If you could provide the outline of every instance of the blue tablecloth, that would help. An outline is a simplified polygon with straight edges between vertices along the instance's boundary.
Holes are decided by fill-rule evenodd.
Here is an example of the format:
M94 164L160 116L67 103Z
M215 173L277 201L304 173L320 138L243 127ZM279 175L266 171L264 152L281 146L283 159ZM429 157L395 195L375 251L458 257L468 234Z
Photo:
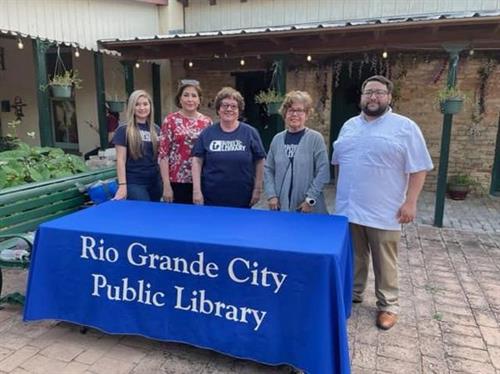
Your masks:
M182 342L269 364L287 363L311 373L350 373L346 321L350 314L352 283L351 243L346 217L238 209L128 201L111 201L43 224L38 229L31 263L24 320L57 319L98 328L109 333L138 334L155 339Z

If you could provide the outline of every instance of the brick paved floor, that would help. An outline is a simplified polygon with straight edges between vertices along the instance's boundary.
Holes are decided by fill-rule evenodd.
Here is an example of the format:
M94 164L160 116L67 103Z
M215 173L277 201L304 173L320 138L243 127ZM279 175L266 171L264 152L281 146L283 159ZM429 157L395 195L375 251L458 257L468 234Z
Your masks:
M370 286L363 304L355 305L349 323L350 353L353 373L485 373L500 374L500 198L472 199L462 202L446 201L445 229L438 229L424 223L433 221L433 194L424 194L420 206L421 213L417 223L406 226L403 232L400 261L401 310L399 324L385 333L375 327L375 297ZM111 336L92 329L85 335L80 334L77 327L68 323L51 321L26 324L21 321L22 311L19 307L9 306L0 311L0 373L100 373L104 374L123 373L170 373L174 374L189 373L213 374L218 373L291 373L290 367L270 367L235 359L213 352L178 344L157 342L134 336ZM25 288L26 273L18 270L4 271L4 286L7 292Z

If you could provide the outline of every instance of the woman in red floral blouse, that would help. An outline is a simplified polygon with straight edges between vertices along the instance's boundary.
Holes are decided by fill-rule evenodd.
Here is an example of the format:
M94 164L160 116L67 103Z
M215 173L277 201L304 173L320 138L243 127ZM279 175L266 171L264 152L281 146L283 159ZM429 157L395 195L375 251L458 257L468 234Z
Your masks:
M192 189L192 178L191 167L192 163L191 152L194 145L201 131L213 123L210 118L198 112L201 101L202 91L197 81L182 81L175 98L176 105L181 110L169 114L165 119L162 125L161 130L159 153L159 161L163 185L163 201L170 202L192 204L193 200Z

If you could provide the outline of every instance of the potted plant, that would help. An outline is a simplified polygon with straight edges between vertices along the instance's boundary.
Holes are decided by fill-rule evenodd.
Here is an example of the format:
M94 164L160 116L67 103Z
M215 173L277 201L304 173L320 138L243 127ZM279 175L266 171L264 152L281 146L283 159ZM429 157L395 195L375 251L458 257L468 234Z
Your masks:
M54 74L51 79L50 78L48 84L51 88L53 97L58 98L70 98L72 93L72 88L80 89L81 87L82 79L78 75L78 70L66 70L63 72Z
M477 181L469 175L465 174L459 174L451 176L448 180L447 189L449 197L454 200L464 200L470 191L473 186L477 185Z
M461 111L466 96L463 92L459 91L456 87L446 87L438 92L438 100L440 107L441 112L444 114L456 114Z
M114 113L118 113L123 112L125 108L126 100L118 95L119 94L115 94L113 95L107 95L107 99L106 102L108 106L109 111Z
M125 94L120 88L120 78L124 79L123 78L123 70L119 67L115 67L111 69L111 78L109 82L109 86L106 92L106 103L108 108L110 112L117 113L122 113L125 109L127 99Z
M265 91L260 91L255 97L255 102L258 104L263 104L266 106L266 110L269 116L270 115L279 113L279 110L284 99L284 96L280 94L274 89L269 89Z

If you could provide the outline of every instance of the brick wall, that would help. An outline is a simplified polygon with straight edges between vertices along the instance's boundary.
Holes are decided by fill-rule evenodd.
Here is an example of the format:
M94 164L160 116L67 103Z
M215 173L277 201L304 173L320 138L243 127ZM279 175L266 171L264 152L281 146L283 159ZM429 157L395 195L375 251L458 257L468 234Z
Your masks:
M448 175L465 172L470 174L480 182L485 191L489 191L495 148L496 136L498 128L500 105L500 97L496 88L500 86L500 69L495 65L487 82L484 98L485 110L481 120L474 118L473 113L478 113L478 102L480 81L478 70L487 63L487 59L479 57L460 59L457 80L457 87L468 94L468 98L461 112L453 117L453 121L450 147ZM440 80L434 83L433 78L442 67L443 59L436 58L427 62L423 61L408 70L406 77L400 80L401 86L401 97L395 107L396 111L411 118L418 123L423 133L436 168L428 176L425 188L429 190L435 190L439 163L443 116L439 111L436 101L437 92L446 84L446 69Z
M469 173L481 183L485 191L489 190L498 128L500 105L500 95L496 92L500 85L500 69L495 65L487 81L484 99L485 111L480 121L473 121L473 112L478 110L477 100L479 93L480 80L478 69L485 66L487 58L483 56L463 57L459 62L458 81L458 88L467 93L469 97L462 112L454 116L450 149L448 176L463 171ZM406 67L406 74L397 80L400 87L400 96L394 107L395 111L412 119L421 127L436 169L429 173L424 189L435 190L438 170L443 117L436 102L436 95L446 82L447 67L443 65L446 55L436 55L435 57L415 58ZM328 66L317 68L305 66L287 70L286 90L304 90L310 93L314 103L315 115L310 119L308 126L322 133L329 148L330 146L330 120L332 89L332 68ZM220 88L224 86L234 86L235 80L230 70L205 70L202 65L186 70L182 64L176 63L172 70L175 77L174 81L185 78L197 79L201 82L204 92L204 99L201 111L215 119L216 115L213 105L213 99ZM437 73L445 67L441 76ZM435 82L437 76L441 77Z

